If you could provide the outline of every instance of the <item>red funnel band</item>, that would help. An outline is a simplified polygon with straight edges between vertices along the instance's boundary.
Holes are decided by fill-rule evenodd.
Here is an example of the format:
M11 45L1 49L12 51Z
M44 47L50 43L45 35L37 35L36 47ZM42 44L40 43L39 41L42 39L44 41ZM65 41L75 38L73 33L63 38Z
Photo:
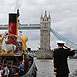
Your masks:
M9 29L8 34L12 34L17 35L17 14L9 14L9 24L8 31ZM17 43L17 38L13 36L9 36L8 38L8 42L9 44L13 44L16 45Z

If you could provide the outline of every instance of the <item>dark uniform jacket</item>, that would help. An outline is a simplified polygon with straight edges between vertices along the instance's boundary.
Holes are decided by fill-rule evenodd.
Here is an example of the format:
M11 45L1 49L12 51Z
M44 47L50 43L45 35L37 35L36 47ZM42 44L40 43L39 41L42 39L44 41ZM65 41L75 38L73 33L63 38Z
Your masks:
M72 56L76 53L72 50L70 49L58 48L60 49L55 49L54 52L54 72L57 72L57 74L68 74L69 72L67 60L68 56Z

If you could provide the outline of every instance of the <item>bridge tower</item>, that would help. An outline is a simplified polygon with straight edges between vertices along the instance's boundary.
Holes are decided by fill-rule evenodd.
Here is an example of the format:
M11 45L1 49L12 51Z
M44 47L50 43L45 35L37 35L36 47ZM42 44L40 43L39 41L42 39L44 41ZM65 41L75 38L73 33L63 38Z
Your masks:
M40 49L39 49L37 54L37 58L52 58L52 54L50 48L50 32L51 20L50 13L48 17L47 15L47 11L45 11L45 15L43 16L41 13L40 22Z

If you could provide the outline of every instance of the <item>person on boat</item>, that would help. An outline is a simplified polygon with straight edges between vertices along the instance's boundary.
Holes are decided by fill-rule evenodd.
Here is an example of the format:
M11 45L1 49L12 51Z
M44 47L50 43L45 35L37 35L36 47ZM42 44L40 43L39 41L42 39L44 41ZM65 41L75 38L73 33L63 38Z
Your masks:
M25 75L24 74L24 65L23 67L22 62L20 62L19 71L19 76Z
M4 68L4 63L3 65L2 63L1 70L4 70L5 66Z
M24 68L25 71L25 68L24 61L23 59L22 64Z
M9 71L7 64L6 67L4 69L4 77L8 77Z
M69 75L69 70L67 60L68 56L73 56L75 54L74 50L73 50L63 44L66 42L61 41L57 41L58 48L56 49L54 49L54 73L56 76L57 77L68 77ZM64 49L64 47L65 47L65 48Z
M0 77L4 77L4 74L2 69L1 71L1 76Z
M3 71L0 66L0 77L4 77Z

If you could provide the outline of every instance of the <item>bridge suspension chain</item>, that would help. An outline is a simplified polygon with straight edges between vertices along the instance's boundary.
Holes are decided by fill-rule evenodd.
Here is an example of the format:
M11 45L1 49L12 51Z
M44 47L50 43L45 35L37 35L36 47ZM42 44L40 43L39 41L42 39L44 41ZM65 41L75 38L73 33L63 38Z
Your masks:
M66 42L66 46L67 45L72 48L77 50L77 44L76 44L69 40L65 38L59 34L51 28L50 30L58 40L61 40Z

